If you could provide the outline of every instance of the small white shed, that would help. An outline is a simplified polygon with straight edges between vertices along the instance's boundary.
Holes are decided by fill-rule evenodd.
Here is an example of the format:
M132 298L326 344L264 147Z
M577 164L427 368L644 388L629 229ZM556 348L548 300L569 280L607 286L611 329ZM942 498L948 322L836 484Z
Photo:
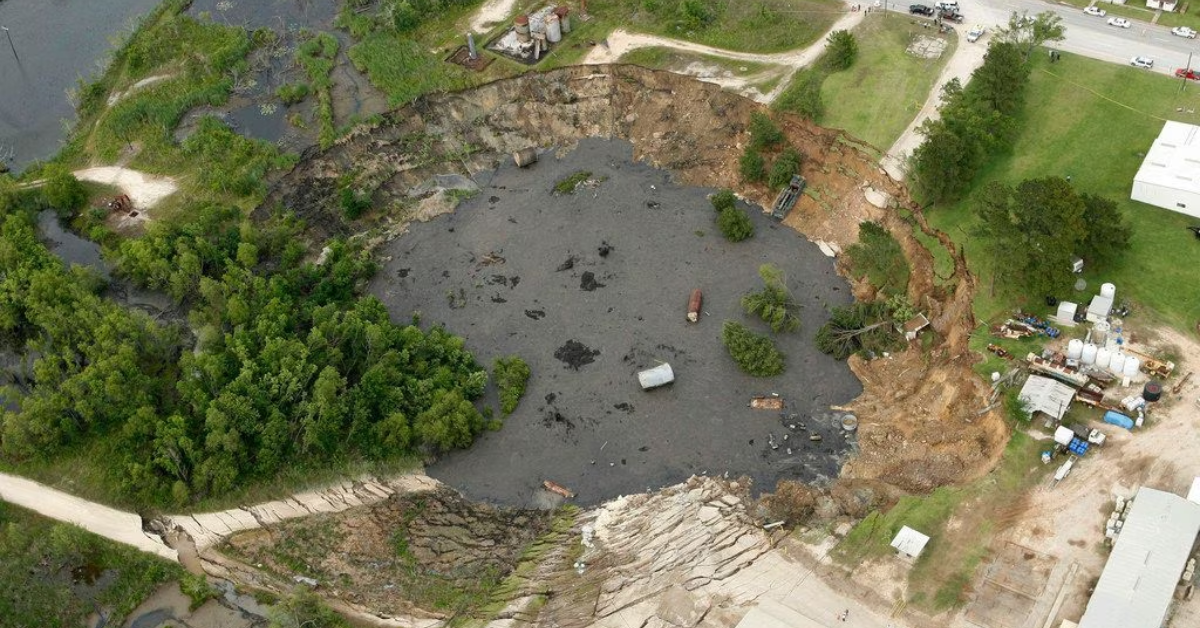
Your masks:
M1096 295L1092 300L1088 308L1086 316L1087 320L1094 323L1106 320L1112 308L1114 298L1101 295Z
M923 551L930 539L928 536L907 526L903 526L891 543L891 546L895 548L899 554L914 559L918 557Z

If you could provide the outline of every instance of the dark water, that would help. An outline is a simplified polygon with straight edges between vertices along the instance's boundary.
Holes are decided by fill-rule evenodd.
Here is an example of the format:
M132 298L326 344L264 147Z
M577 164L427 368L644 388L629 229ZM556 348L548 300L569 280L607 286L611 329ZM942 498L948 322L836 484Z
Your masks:
M38 230L51 252L69 265L80 265L89 267L107 280L111 278L109 265L102 258L100 246L96 243L78 236L62 227L54 211L48 210L41 212L38 217Z
M313 28L330 26L340 4L339 0L195 0L189 9L189 14L196 16L206 13L217 23L242 26L252 29L263 28L270 28L278 32L300 28Z
M74 120L74 110L67 96L67 90L75 87L79 78L91 77L101 70L101 65L112 48L109 38L123 31L127 31L136 20L159 4L157 0L1 0L0 5L0 25L10 29L12 47L4 33L0 30L0 155L11 156L10 165L19 170L35 160L49 158L57 151L65 136L63 122Z

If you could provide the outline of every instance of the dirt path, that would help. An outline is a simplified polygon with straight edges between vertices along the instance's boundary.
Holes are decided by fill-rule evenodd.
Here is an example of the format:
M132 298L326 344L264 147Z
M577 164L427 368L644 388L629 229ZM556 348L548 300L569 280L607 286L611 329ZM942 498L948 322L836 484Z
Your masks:
M963 85L968 81L972 72L982 65L987 46L985 40L969 44L964 38L960 41L929 94L921 110L881 160L881 164L893 179L899 181L904 180L906 163L913 150L923 141L923 136L916 131L926 119L936 119L938 115L937 108L940 104L942 88L951 80L957 78Z
M162 74L148 77L137 82L124 91L112 93L106 103L110 107L118 103L121 99L142 88L171 78L174 78L175 74Z
M73 173L79 180L88 181L109 185L119 188L133 201L135 207L142 209L151 209L165 198L179 190L175 179L150 174L127 168L115 166L105 166L78 170Z
M511 12L516 3L516 0L487 0L471 20L470 27L473 32L480 33L484 32L495 24L500 22L506 18Z
M782 93L798 70L811 64L826 49L828 32L851 29L861 22L865 12L848 12L833 24L827 33L808 47L777 53L748 53L727 50L686 41L632 32L622 29L614 30L603 43L594 47L585 57L581 63L587 65L597 65L617 62L622 56L636 49L648 47L663 47L690 53L714 56L733 60L782 65L786 70L783 78L768 94L763 94L750 86L762 78L757 76L743 77L709 77L700 73L694 74L697 78L739 91L761 103L770 103Z

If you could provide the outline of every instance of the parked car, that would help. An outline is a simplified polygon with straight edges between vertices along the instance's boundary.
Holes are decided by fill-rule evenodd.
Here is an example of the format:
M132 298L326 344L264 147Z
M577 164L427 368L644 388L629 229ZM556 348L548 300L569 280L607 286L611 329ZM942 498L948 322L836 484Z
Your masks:
M964 20L964 16L956 11L942 10L938 16L943 20L961 24Z
M1200 81L1200 72L1193 70L1182 68L1180 68L1175 71L1175 76L1178 78L1184 78L1188 80Z
M981 25L976 25L969 31L966 38L968 42L975 42L981 38L985 32L985 27Z
M934 15L934 9L929 6L921 4L912 4L909 8L910 14L928 16Z
M959 9L959 3L955 0L948 1L939 1L935 4L935 8L940 11L953 11L957 12Z
M1110 26L1118 27L1127 29L1131 27L1131 22L1127 19L1118 17L1108 18L1107 24Z
M1179 26L1172 29L1171 33L1176 36L1187 38L1197 38L1197 31L1185 26Z
M1150 58L1138 56L1134 56L1131 60L1130 64L1135 67L1148 69L1153 68L1154 60Z
M1099 17L1106 17L1106 11L1095 6L1090 6L1085 8L1083 12L1087 15Z

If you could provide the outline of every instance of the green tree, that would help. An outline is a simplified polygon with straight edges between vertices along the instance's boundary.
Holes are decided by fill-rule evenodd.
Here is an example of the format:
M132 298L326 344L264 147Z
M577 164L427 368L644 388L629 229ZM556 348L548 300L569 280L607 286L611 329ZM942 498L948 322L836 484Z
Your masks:
M88 194L86 189L70 171L58 166L46 168L43 190L47 203L52 207L65 212L73 212L82 208L87 202Z
M743 325L734 321L725 321L722 328L722 341L730 355L742 370L748 374L759 377L769 377L781 374L785 369L784 355L779 351L769 337L755 333Z
M734 208L736 205L736 197L732 191L727 189L722 189L710 197L710 201L713 207L716 211L720 212L728 208Z
M754 225L750 218L741 210L735 207L727 207L718 213L717 222L718 228L726 239L732 242L740 242L754 236Z
M776 266L769 264L759 266L759 273L764 285L762 290L749 292L741 298L741 305L747 314L758 316L772 328L775 333L794 331L799 328L801 322L798 315L798 305L794 302L786 285L786 279L783 272Z
M811 121L818 121L824 113L824 104L821 96L821 92L825 78L825 73L814 68L800 71L772 106L779 110L797 113Z
M739 171L742 178L749 183L762 182L766 180L766 167L765 162L760 152L751 145L747 145L744 150L742 155L739 160Z
M1061 41L1065 39L1065 28L1062 24L1062 18L1054 12L1045 11L1030 17L1026 11L1020 13L1013 11L1006 26L998 29L996 39L1001 42L1006 42L1016 45L1026 59L1030 57L1033 51L1048 42L1055 41Z
M992 43L988 48L983 64L973 73L969 88L970 97L982 102L982 106L998 112L1006 116L1012 116L1018 113L1024 102L1025 92L1029 79L1030 68L1016 44L1001 41Z
M998 262L1005 280L1038 296L1056 294L1068 289L1072 283L1071 261L1082 247L1088 233L1085 221L1085 204L1068 182L1058 176L1023 181L1015 189L996 182L989 184L976 205L976 213L980 221L976 233L983 237L992 255Z
M905 294L909 280L910 269L902 248L892 234L876 222L865 221L859 224L859 241L847 247L846 254L852 273L857 277L865 276L876 289L887 294Z
M1111 200L1084 193L1081 197L1084 204L1084 222L1088 231L1078 249L1079 256L1096 265L1106 265L1116 260L1131 247L1132 230L1115 203Z
M760 111L756 111L750 114L749 129L751 137L750 145L757 150L772 148L781 144L784 140L784 134L771 118L767 114Z
M857 58L858 49L855 37L851 32L844 30L839 30L831 33L827 39L828 44L822 58L822 65L831 72L843 71L851 67Z
M462 394L455 390L443 391L439 393L430 407L416 417L413 427L417 437L424 446L434 451L441 451L469 446L474 438L484 427L483 418L471 403L463 398Z
M773 188L779 188L789 184L793 175L800 173L802 161L802 155L794 147L788 147L778 156L772 166L768 181L768 184Z
M350 624L342 617L325 605L316 594L307 589L298 587L285 596L268 610L268 628L350 628Z
M859 352L880 352L894 350L903 346L902 337L894 331L893 324L887 304L881 300L880 301L858 302L848 306L832 308L830 318L818 331L815 338L818 349L840 360Z
M526 385L531 373L529 366L519 356L510 356L503 358L497 358L493 364L493 377L496 383L501 405L501 414L506 415L511 414L516 408L525 391Z

